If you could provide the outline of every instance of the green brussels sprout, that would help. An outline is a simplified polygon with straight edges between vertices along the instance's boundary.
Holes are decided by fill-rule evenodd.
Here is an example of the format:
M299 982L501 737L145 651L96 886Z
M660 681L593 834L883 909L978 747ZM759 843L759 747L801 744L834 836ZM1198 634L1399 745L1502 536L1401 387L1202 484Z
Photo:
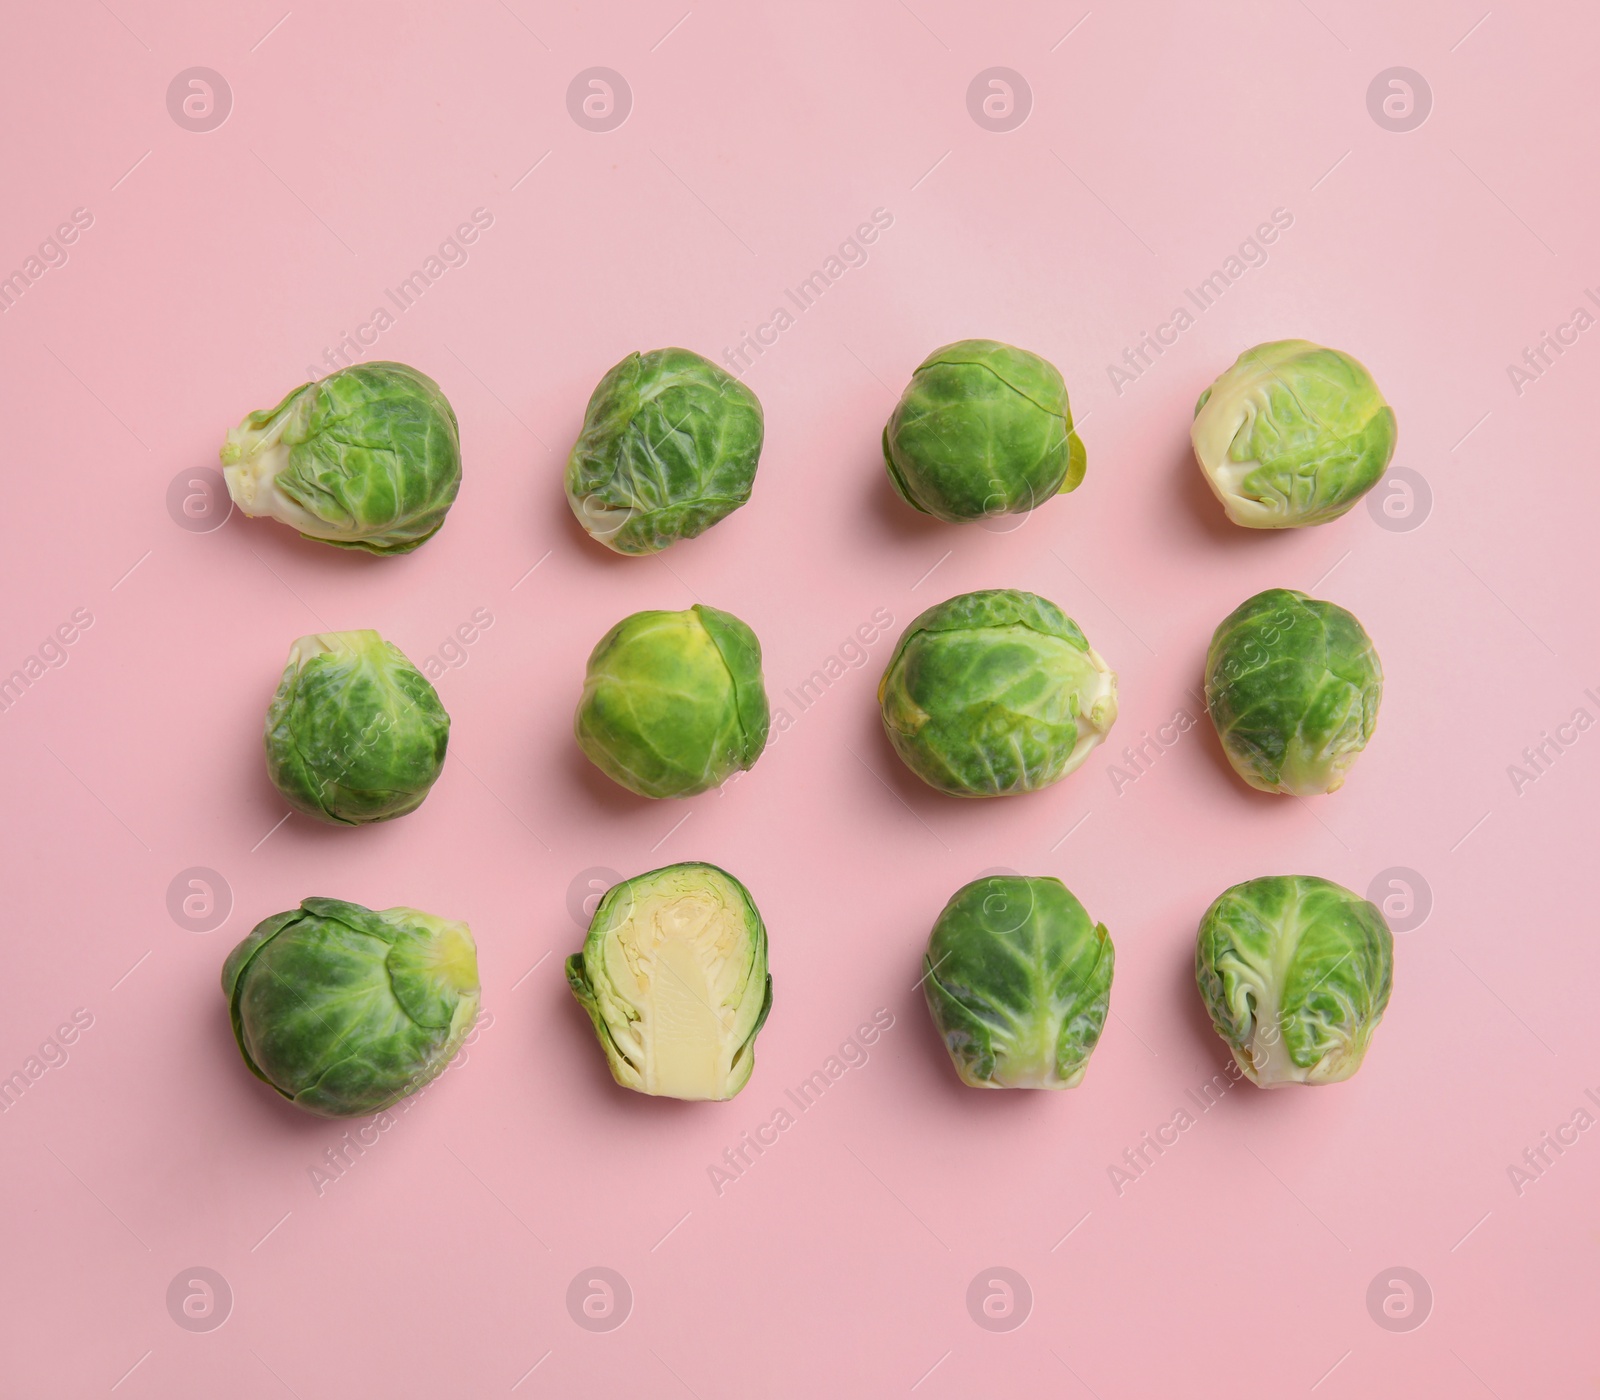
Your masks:
M1329 880L1306 876L1272 876L1235 885L1216 898L1199 925L1196 952L1196 982L1215 1029L1231 1049L1241 1071L1260 1087L1338 1082L1356 1073L1390 998L1393 973L1392 935L1378 907Z
M1069 493L1082 482L1086 468L1085 447L1074 429L1065 383L1056 367L1037 355L996 341L973 338L939 348L919 365L883 431L883 449L888 475L898 494L915 509L950 523L1014 513L1027 513L1057 494Z
M1093 923L1076 897L1055 877L990 876L966 884L950 899L933 927L924 961L923 985L930 1012L962 1082L974 1088L1067 1089L1080 1083L1107 1018L1114 967L1114 946L1105 925Z
M761 669L761 646L750 628L733 615L698 604L683 612L647 611L631 614L611 628L592 651L575 720L576 739L585 755L615 782L644 797L690 797L720 785L737 771L751 769L767 744L770 717Z
M933 788L957 797L985 797L1039 790L1075 770L1104 737L1117 716L1116 677L1070 618L1049 600L1020 590L998 589L958 595L923 612L903 632L879 685L879 698L886 735L905 764Z
M480 1002L476 947L467 926L402 906L378 912L339 899L309 898L296 909L264 919L228 956L221 975L235 1036L248 1069L284 1097L313 1113L330 1117L365 1115L384 1109L426 1085L444 1070L476 1020Z
M744 1086L752 1073L755 1039L770 1011L772 1001L765 926L747 889L727 872L707 863L685 861L612 885L597 905L581 951L566 960L566 975L573 994L589 1015L617 1084L640 1093L689 1100L731 1100Z
M462 470L456 414L436 383L411 367L390 361L352 365L294 390L275 408L253 412L228 433L220 454L230 495L245 515L273 517L311 539L377 554L401 554L413 550L439 530L459 488Z
M1326 523L1346 513L1385 474L1398 438L1396 418L1365 367L1348 355L1299 339L1263 344L1248 350L1199 397L1191 432L1194 454L1209 485L1233 523L1250 528L1273 529Z
M1293 590L1271 588L1245 601L1217 627L1208 650L1205 671L1206 704L1227 757L1239 776L1258 790L1297 797L1337 791L1375 729L1382 692L1382 668L1373 644L1356 618L1344 609Z
M267 712L264 737L269 777L295 811L335 824L358 824L398 817L418 808L443 768L451 722L433 687L395 645L384 641L375 630L303 636L292 645L286 669Z
M669 348L628 356L604 375L589 400L582 429L570 455L565 474L566 497L580 524L595 540L624 555L648 554L704 532L749 500L765 433L763 411L755 393L708 360L685 349Z

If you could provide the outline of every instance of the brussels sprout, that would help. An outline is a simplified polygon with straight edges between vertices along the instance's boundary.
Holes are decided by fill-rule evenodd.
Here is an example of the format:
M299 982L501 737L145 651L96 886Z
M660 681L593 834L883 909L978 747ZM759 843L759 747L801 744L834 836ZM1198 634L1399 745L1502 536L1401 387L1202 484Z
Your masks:
M1011 513L1026 513L1057 494L1069 493L1082 482L1086 467L1085 447L1074 429L1065 383L1056 367L1037 355L996 341L973 338L936 349L916 370L882 433L887 474L900 496L915 509L952 523Z
M1065 1089L1079 1084L1105 1024L1114 969L1114 947L1105 925L1093 923L1076 897L1055 877L992 876L968 883L954 894L935 923L924 960L923 985L929 1009L961 1080L971 1087Z
M438 531L459 489L461 474L459 435L455 413L437 384L410 366L382 361L353 365L295 389L275 409L255 411L228 433L220 454L230 495L246 516L269 516L293 527L305 537L378 554L409 553Z
M703 357L683 349L669 348L628 356L604 375L590 398L580 435L570 454L564 480L568 502L585 531L618 554L635 555L658 552L679 540L700 535L749 500L765 433L762 408L754 392Z
M985 797L1037 790L1074 771L1105 736L1117 716L1116 678L1071 619L1049 600L1018 590L1000 589L958 595L916 617L901 636L878 688L887 737L905 764L932 787L954 796Z
M395 645L384 641L375 630L303 636L292 645L285 671L267 713L264 738L269 776L281 795L297 811L335 824L357 824L399 817L418 808L442 770L451 722L432 686Z
M737 771L752 768L766 746L770 713L763 683L760 645L749 626L730 614L698 604L683 612L645 611L630 615L611 628L592 651L575 720L576 739L589 760L615 781L645 798L688 797L718 786Z
M1382 670L1376 650L1357 619L1343 608L1289 589L1269 589L1248 599L1217 627L1206 656L1205 689L1208 711L1231 764L1243 780L1261 791L1303 796L1336 791L1374 731L1382 692Z
M707 863L685 862L646 873L612 886L597 905L581 951L566 960L566 975L573 994L588 1013L617 1083L640 1093L690 1100L729 1100L743 1088L752 1071L755 1039L772 1007L766 929L748 890L727 872Z
M1343 1081L1359 1070L1372 1033L1389 1003L1393 971L1392 935L1378 907L1329 880L1306 876L1272 876L1252 880L1227 889L1208 909L1198 929L1195 978L1215 1029L1231 1049L1239 1068L1258 1086L1272 1088L1291 1083L1320 1084Z
M299 1107L329 1117L365 1115L388 1107L434 1080L454 1055L476 1019L480 997L475 943L467 926L402 906L378 912L341 900L310 897L295 909L265 919L228 955L221 977L237 1042L249 1070Z
M1395 449L1398 423L1367 370L1350 356L1300 339L1261 344L1246 352L1199 397L1191 432L1194 454L1212 490L1235 525L1271 529L1326 523L1346 513L1383 476Z

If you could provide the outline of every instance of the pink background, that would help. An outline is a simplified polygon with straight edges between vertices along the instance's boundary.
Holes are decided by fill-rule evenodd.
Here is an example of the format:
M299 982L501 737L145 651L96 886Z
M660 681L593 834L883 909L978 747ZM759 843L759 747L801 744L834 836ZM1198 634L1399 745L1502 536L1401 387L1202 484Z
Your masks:
M0 1118L0 1388L6 1396L427 1395L960 1396L1573 1395L1592 1386L1600 1134L1586 1133L1519 1195L1506 1170L1600 1086L1594 1039L1593 730L1518 794L1507 768L1600 690L1594 588L1596 331L1517 393L1505 367L1580 305L1599 228L1592 62L1600 22L1560 5L1462 1L964 6L952 0L784 5L349 4L295 8L79 0L10 10L0 271L19 267L76 207L94 223L0 318L5 487L0 674L83 607L94 621L0 720L5 809L0 1076L19 1071L76 1008L94 1023ZM216 982L224 954L258 920L314 894L421 907L472 924L492 1020L461 1063L319 1195L310 1175L344 1128L288 1109L242 1069ZM403 560L346 555L236 514L211 534L178 529L164 502L176 475L212 464L225 428L277 398L479 207L493 225L371 351L435 375L462 419L466 484L441 536ZM1357 1080L1313 1092L1232 1091L1119 1196L1107 1171L1226 1062L1191 983L1194 925L1223 886L1266 872L1315 872L1362 891L1390 866L1422 876L1432 915L1397 940L1394 1002ZM658 1103L615 1088L562 976L585 870L637 871L685 858L722 863L751 887L769 924L776 1002L748 1089L728 1105ZM958 591L1004 584L1058 600L1121 674L1122 713L1110 746L1045 794L982 805L941 799L901 769L880 734L873 690L896 634L919 610ZM768 441L752 504L704 537L654 559L617 559L581 537L561 497L560 470L594 381L627 351L677 343L719 358L880 207L893 225L747 375L767 409ZM1113 1018L1079 1091L984 1095L957 1083L913 987L928 926L954 888L991 866L1063 877L1117 941ZM1338 345L1367 362L1400 415L1398 458L1432 496L1384 530L1364 505L1328 527L1266 535L1228 526L1188 457L1187 426L1197 393L1247 345L1291 335ZM1234 780L1204 719L1118 793L1120 748L1188 708L1212 626L1249 593L1274 584L1313 590L1364 619L1388 673L1380 730L1343 792L1309 803L1261 797ZM587 649L623 613L701 599L747 618L763 640L771 697L795 722L749 776L683 804L636 801L586 768L568 730ZM262 772L260 720L293 637L374 626L421 664L481 607L494 619L437 685L455 721L448 768L420 813L363 831L290 820ZM1089 448L1086 484L1008 533L924 522L890 497L877 438L894 396L928 349L971 334L1019 342L1061 366ZM1277 244L1120 396L1106 370L1279 208L1294 217ZM720 1197L707 1170L880 1007L894 1027ZM626 75L634 107L620 129L593 133L568 116L567 84L595 64ZM991 64L1021 71L1034 92L1027 122L996 134L968 115L967 84ZM633 1312L619 1331L587 1332L567 1312L568 1283L596 1264L627 1278ZM168 915L168 883L192 865L221 872L235 902L224 926L198 935ZM1368 83L1396 64L1425 74L1435 106L1417 130L1383 130L1367 111ZM1023 1275L1033 1310L1020 1330L986 1332L967 1313L968 1282L995 1265ZM224 75L234 107L221 128L197 134L168 115L168 83L196 64ZM194 1265L228 1280L233 1312L210 1333L175 1326L166 1288ZM1366 1289L1398 1265L1428 1281L1432 1316L1408 1333L1376 1325ZM785 699L881 607L894 626L808 710Z

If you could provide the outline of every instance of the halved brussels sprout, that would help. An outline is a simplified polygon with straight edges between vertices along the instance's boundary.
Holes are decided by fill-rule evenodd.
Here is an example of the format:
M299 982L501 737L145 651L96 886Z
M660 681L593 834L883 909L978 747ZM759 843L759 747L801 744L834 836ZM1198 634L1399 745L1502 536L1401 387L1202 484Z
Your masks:
M576 741L592 762L615 781L639 795L655 798L692 796L719 785L737 771L751 769L767 744L770 716L763 683L760 644L749 627L733 615L698 604L683 612L647 611L632 614L611 628L592 651L575 720Z
M581 433L569 457L564 481L569 504L585 530L595 539L620 554L651 554L706 530L749 501L765 432L762 408L756 394L708 360L686 349L669 348L628 356L604 375L589 400Z
M287 666L267 713L264 737L269 777L293 809L333 824L354 824L391 819L418 808L443 768L451 722L432 686L393 643L385 642L375 630L302 636L291 647Z
M1293 590L1271 588L1248 599L1218 625L1206 655L1205 690L1208 709L1228 759L1241 778L1258 790L1296 796L1330 793L1338 789L1374 731L1382 693L1382 668L1373 644L1356 618L1344 609Z
M273 409L253 412L229 433L220 454L229 493L245 515L273 517L312 539L378 554L409 553L437 532L457 494L462 474L456 414L436 383L408 365L378 361L351 366L297 388Z
M1068 493L1081 483L1087 466L1084 445L1074 429L1065 384L1055 365L1030 352L992 340L970 339L939 348L918 367L884 429L883 448L888 475L899 495L916 509L952 523L1011 513L1026 513L1056 495Z
M1199 397L1191 432L1194 454L1209 485L1233 523L1252 528L1274 529L1326 523L1346 513L1383 476L1395 449L1398 422L1365 367L1348 355L1300 339L1261 344L1247 351Z
M1258 1086L1272 1088L1291 1083L1322 1084L1344 1080L1357 1072L1390 998L1393 973L1392 935L1378 907L1332 881L1306 876L1261 877L1229 888L1209 907L1199 926L1196 953L1196 980L1215 1029L1231 1049L1240 1069Z
M1105 925L1093 923L1078 899L1055 877L992 876L971 882L957 891L935 922L924 959L923 985L929 1009L961 1080L971 1087L1060 1089L1076 1087L1104 1028L1114 970L1114 946Z
M958 595L923 612L904 630L880 683L879 698L886 735L906 765L933 788L958 797L985 797L1031 791L1047 786L1076 769L1106 734L1117 716L1116 677L1073 622L1054 603L1026 591L1001 589Z
M729 1100L751 1077L755 1038L770 1011L772 998L765 927L748 891L737 879L713 865L689 861L649 872L613 885L598 903L581 951L567 959L566 974L573 994L589 1015L617 1084L642 1093L688 1100Z
M480 994L475 944L467 926L402 906L378 912L339 899L309 898L295 909L264 920L228 955L221 975L239 1049L250 1071L296 1105L321 1116L354 1116L374 1113L417 1091L437 1076L455 1054L477 1017Z

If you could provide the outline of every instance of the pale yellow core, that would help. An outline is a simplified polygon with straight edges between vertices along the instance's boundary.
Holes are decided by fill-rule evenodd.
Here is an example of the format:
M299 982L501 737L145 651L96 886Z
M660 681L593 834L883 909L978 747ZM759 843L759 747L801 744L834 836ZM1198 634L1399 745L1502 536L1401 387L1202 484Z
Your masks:
M607 936L607 963L619 987L626 987L636 1020L630 1028L637 1043L630 1056L639 1065L645 1092L684 1099L721 1099L729 1096L732 1059L738 1048L734 1034L744 970L735 956L745 940L742 912L723 903L712 890L697 889L687 893L644 893Z

